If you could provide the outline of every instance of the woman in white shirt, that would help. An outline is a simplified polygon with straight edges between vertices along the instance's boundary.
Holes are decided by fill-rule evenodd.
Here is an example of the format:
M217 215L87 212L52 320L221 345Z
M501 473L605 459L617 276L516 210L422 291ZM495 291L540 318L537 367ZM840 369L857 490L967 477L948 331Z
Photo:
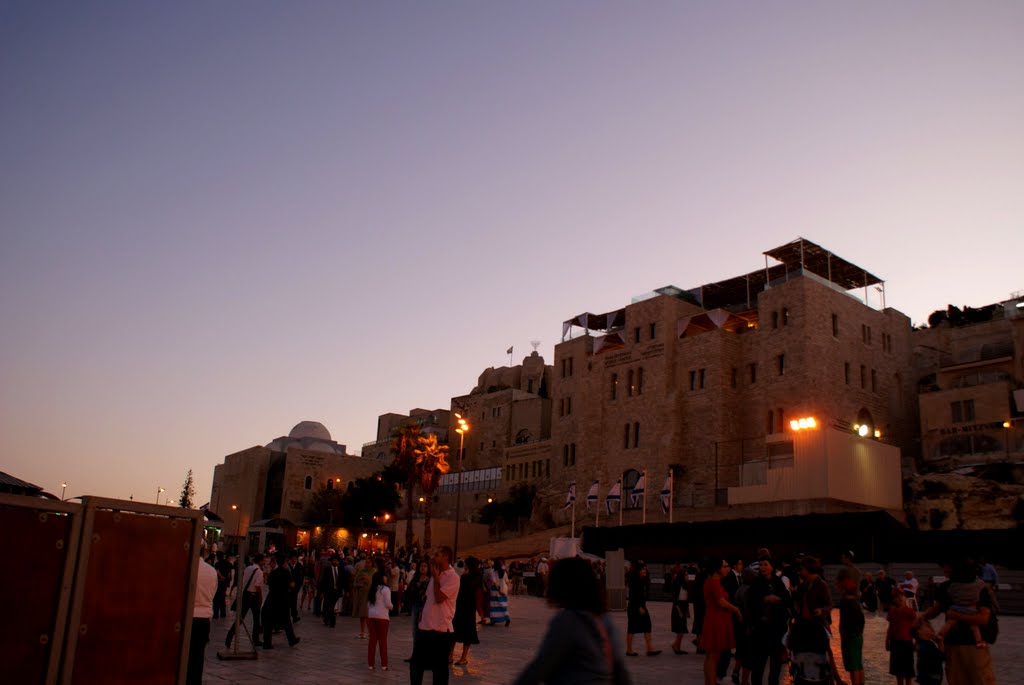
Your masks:
M368 647L368 664L371 671L375 669L375 652L379 642L382 671L388 671L388 659L387 640L390 621L390 612L393 607L390 590L382 570L379 565L373 576L368 594L367 620L369 636Z

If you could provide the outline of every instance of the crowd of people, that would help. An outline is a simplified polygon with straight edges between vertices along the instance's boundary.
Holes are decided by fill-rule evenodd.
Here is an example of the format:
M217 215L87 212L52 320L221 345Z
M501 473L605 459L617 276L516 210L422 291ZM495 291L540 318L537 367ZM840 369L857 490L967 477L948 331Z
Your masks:
M338 615L358 617L358 638L367 639L367 668L389 670L388 633L392 616L410 614L414 646L408 658L411 684L417 685L428 670L437 684L447 683L450 667L467 665L483 626L510 626L509 597L529 591L559 608L533 660L517 678L517 685L546 682L629 682L627 658L639 656L633 637L643 637L643 653L653 658L663 652L654 645L654 626L648 606L653 581L644 561L632 562L626 572L626 632L623 646L606 612L605 563L574 558L550 562L542 557L508 565L503 560L453 559L449 547L428 551L399 549L395 554L326 549L320 553L259 553L241 564L221 552L210 555L200 581L208 589L197 593L196 617L226 618L229 604L241 612L240 622L252 621L252 645L272 650L273 634L284 632L290 647L300 643L292 625L302 620L300 610L311 611L328 628L336 628ZM898 581L881 571L861 574L848 551L831 587L818 560L810 555L778 563L767 549L759 549L751 562L711 558L698 565L675 564L663 579L671 601L672 654L685 655L692 649L704 656L704 685L729 679L739 685L778 685L786 663L796 684L863 685L864 615L880 613L889 621L884 644L896 685L940 685L944 672L950 685L995 683L988 646L997 634L994 568L965 560L945 566L946 581L923 588L911 571ZM238 648L240 638L232 624L224 641L227 649ZM841 654L832 653L832 631L838 630ZM946 621L935 631L930 621L944 612ZM833 608L838 609L838 626L832 626ZM931 603L921 612L925 593ZM693 648L683 640L691 634Z

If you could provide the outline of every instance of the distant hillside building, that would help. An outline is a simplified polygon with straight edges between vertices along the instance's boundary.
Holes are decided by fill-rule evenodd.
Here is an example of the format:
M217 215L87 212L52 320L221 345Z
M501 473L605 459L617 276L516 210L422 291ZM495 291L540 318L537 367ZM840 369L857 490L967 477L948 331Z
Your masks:
M250 542L250 548L262 547L269 532L287 546L305 546L304 536L310 535L303 516L311 504L313 493L322 487L345 489L353 480L370 476L381 467L378 461L346 454L345 446L334 441L323 423L303 420L286 435L275 439L263 447L256 446L226 456L223 464L215 466L209 508L224 520L223 530L226 537L233 539L236 529L244 539L247 534L259 533Z
M930 327L913 333L914 372L919 398L921 431L920 466L925 472L959 469L999 462L1019 463L1024 461L1024 295L1019 294L1009 300L976 309L950 307L931 316Z
M421 434L436 434L440 443L447 444L449 439L450 412L446 409L436 409L430 410L418 408L410 410L409 414L388 413L378 416L377 436L375 440L364 444L361 451L364 458L373 459L385 465L390 464L393 459L394 455L391 449L391 442L397 430L402 427L411 423L419 426Z

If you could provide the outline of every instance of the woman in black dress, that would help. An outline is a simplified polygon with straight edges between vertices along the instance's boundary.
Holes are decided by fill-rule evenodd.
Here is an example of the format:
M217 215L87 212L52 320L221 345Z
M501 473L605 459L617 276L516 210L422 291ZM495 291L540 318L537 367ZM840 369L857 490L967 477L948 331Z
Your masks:
M643 561L637 561L631 570L627 579L628 595L627 606L626 656L639 656L633 649L633 635L641 632L644 636L647 656L654 656L662 652L653 648L651 636L652 624L646 603L649 591L650 581L647 568Z
M468 557L465 562L466 572L460 577L460 586L456 601L456 606L453 624L455 643L463 644L461 655L458 661L454 661L454 643L449 658L449 662L464 665L468 665L468 656L471 645L480 644L477 632L477 610L483 591L483 582L479 560L473 557Z
M689 598L689 588L686 569L678 564L673 570L670 582L670 593L672 598L671 631L675 636L672 646L672 651L678 655L687 655L687 651L681 648L683 636L688 632Z

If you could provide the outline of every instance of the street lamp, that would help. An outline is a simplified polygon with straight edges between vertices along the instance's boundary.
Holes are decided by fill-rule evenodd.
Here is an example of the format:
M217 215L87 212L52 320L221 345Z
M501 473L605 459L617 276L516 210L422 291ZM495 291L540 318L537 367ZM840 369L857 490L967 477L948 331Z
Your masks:
M458 422L458 427L456 430L460 437L460 444L458 458L458 473L456 507L456 516L454 532L453 557L453 561L458 559L459 528L461 515L461 499L463 464L463 455L465 434L469 431L469 424L460 414L456 413L455 416Z
M65 481L61 483L62 489L62 493L61 500L63 501L65 500L65 496L67 484L67 482Z
M158 487L156 495L156 499L155 502L158 506L161 493L165 492L165 488L161 487Z

